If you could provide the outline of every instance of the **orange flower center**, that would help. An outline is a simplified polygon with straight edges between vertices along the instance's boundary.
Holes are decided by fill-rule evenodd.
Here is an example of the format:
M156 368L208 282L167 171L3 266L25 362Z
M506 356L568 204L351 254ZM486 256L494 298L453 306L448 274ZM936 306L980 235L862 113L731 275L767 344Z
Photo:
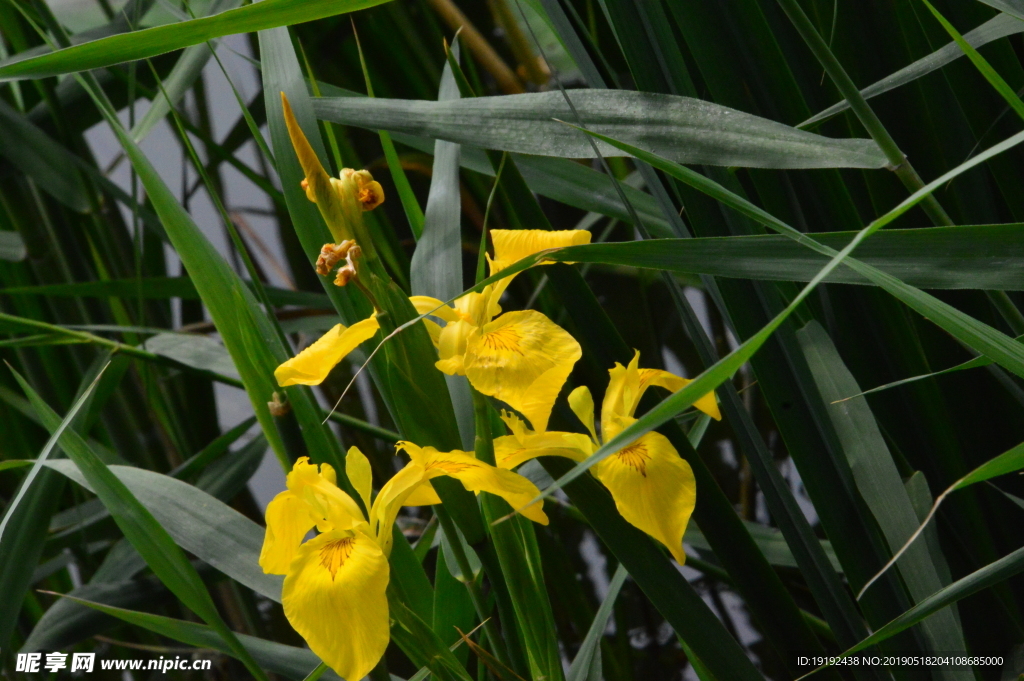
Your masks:
M320 549L320 562L321 566L330 572L332 581L334 581L337 571L346 561L351 555L354 549L355 537L349 537L342 539L327 543Z

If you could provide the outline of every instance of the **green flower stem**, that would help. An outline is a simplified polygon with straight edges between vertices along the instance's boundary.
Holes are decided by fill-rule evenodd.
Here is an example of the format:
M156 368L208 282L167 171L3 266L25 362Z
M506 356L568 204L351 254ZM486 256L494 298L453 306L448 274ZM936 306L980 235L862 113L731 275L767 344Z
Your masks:
M464 582L466 586L475 611L483 624L483 632L489 642L491 651L500 662L506 666L510 666L507 652L504 648L501 637L494 620L487 611L478 580L476 579L454 524L449 514L445 513L442 508L438 508L436 514L442 529L449 538L449 543L461 573L466 577Z

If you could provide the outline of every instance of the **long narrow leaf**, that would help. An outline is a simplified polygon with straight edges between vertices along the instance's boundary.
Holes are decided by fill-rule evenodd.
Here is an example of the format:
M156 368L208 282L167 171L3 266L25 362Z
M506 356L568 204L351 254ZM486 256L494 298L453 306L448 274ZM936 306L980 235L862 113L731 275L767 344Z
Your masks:
M129 61L144 59L232 34L245 33L305 22L378 5L389 0L276 0L265 1L222 12L215 15L103 38L12 63L0 67L0 81L44 77L105 67Z

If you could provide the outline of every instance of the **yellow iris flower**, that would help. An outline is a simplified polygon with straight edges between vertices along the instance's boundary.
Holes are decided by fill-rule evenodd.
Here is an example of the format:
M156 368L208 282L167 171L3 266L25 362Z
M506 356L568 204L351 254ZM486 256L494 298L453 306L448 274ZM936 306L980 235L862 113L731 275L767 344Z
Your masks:
M666 546L681 565L686 560L681 540L696 502L695 480L690 465L682 459L666 437L652 431L595 465L591 470L611 493L622 516L629 522ZM540 456L563 456L580 462L598 450L602 442L596 430L594 401L588 388L582 385L569 395L569 406L586 427L588 434L530 430L517 416L506 413L502 417L513 434L494 439L495 457L499 467L511 469L530 459ZM634 413L645 391L656 384L675 393L691 381L662 370L639 368L639 352L636 353L627 368L618 363L609 372L610 378L601 409L601 435L606 442L635 422ZM693 405L718 421L721 417L714 394L709 392Z
M545 430L554 400L582 352L574 338L540 312L529 310L501 314L499 300L513 277L511 276L486 287L483 291L460 297L451 308L438 299L426 296L411 296L410 300L419 314L429 313L445 322L444 328L425 318L427 328L439 351L438 369L450 375L464 375L479 392L499 399L524 415L537 431ZM274 374L282 387L297 384L316 385L323 381L332 368L359 345L375 335L379 327L375 316L348 326L338 324L310 346L278 367ZM548 249L590 243L590 233L583 230L548 231L542 230L491 230L495 256L488 259L492 276L528 255Z
M404 441L398 445L410 455L412 461L386 483L371 504L372 477L369 462L359 449L353 446L346 456L346 473L369 514L336 485L336 471L328 464L312 465L306 457L299 458L286 478L287 488L272 500L266 510L267 529L259 563L265 573L285 575L282 597L285 616L314 652L344 679L361 679L378 663L388 645L390 624L386 591L389 580L388 556L392 545L392 528L401 506L428 505L440 502L429 481L443 474L460 480L468 490L489 492L504 498L517 509L540 494L534 483L513 472L488 465L462 452L439 453ZM529 519L546 524L548 520L539 501L522 511ZM303 539L314 527L320 533L303 543Z

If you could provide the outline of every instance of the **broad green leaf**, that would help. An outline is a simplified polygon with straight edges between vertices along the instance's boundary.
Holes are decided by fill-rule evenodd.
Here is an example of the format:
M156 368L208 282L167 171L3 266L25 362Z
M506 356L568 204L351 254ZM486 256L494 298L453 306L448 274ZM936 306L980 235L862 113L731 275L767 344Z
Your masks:
M459 173L460 161L460 146L456 143L439 140L434 143L431 181L424 217L423 233L419 237L410 265L412 291L414 295L427 295L446 300L459 294L463 288L461 223L461 202ZM459 90L450 67L446 64L438 95L438 102L459 101ZM454 57L458 59L458 42L451 47Z
M126 568L124 577L114 577L103 580L94 580L64 594L70 598L56 600L41 617L21 648L21 652L45 651L66 649L90 637L103 632L116 622L94 610L80 605L75 599L82 599L116 607L131 608L150 608L174 603L174 597L160 581L154 577L129 578L129 574L136 573L145 568L145 562L133 550L132 563L122 562L118 567Z
M604 173L565 158L512 154L517 166L532 191L568 205L629 221L633 217L621 203L612 180ZM653 197L627 184L623 189L638 215L650 231L659 236L671 236L672 232ZM496 171L483 150L475 147L462 145L460 160L462 167L493 177ZM406 134L396 134L393 139L425 153L432 153L435 141L429 138ZM330 97L361 97L361 94L318 81L317 88Z
M263 540L264 530L246 517L197 487L161 474L127 466L110 466L108 470L131 492L178 545L243 585L266 597L279 601L283 577L264 574L258 563L259 553ZM93 491L90 482L72 462L52 459L46 465Z
M20 173L36 182L43 190L68 207L79 212L86 212L91 208L86 189L77 169L68 166L66 158L69 154L62 146L6 102L0 99L0 127L5 131L0 137L0 155L6 158Z
M882 231L857 248L857 260L915 287L929 289L1022 290L1024 286L1024 224L944 227ZM809 281L827 261L826 256L782 235L746 236L651 240L577 246L552 254L551 259L566 262L591 262L649 268L684 273L762 280ZM874 284L870 278L846 266L834 270L826 281L834 283ZM815 241L832 249L842 249L855 236L856 232L827 232L813 235Z
M72 430L65 430L58 441L70 460L46 462L53 469L62 465L75 470L104 504L125 536L143 557L156 575L186 606L212 626L225 640L256 678L265 680L266 676L241 646L219 614L209 593L190 562L158 521L111 470L96 455L82 437ZM60 425L60 419L19 375L15 376L49 431L56 432Z
M840 167L881 168L887 161L872 141L856 139L832 139L806 133L769 120L696 99L640 92L601 90L574 90L570 96L585 125L590 129L628 142L677 162L761 168L829 168ZM559 122L577 120L558 91L495 97L481 97L453 102L431 102L415 100L328 98L313 100L319 118L345 124L437 138L472 146L530 154L568 158L593 158L593 148L586 138ZM623 149L599 142L598 149L605 156L623 156Z
M379 5L388 0L266 0L206 17L111 36L69 47L47 54L0 66L0 81L39 78L106 67L129 61L144 59L218 38L227 35L251 32L310 21Z
M861 94L866 100L912 82L964 56L964 52L955 42L951 42L925 57L861 90ZM1024 21L1004 13L1002 13L962 36L972 47L977 48L1004 37L1024 32ZM845 100L828 108L799 124L797 128L805 128L849 109L849 103Z
M113 122L112 127L118 140L135 169L170 239L209 311L244 383L253 408L270 443L283 466L287 456L275 423L267 405L277 388L273 375L274 368L286 358L286 352L252 294L200 230L163 181L147 157L117 122Z
M897 552L915 532L919 524L919 519L894 461L865 398L857 398L835 403L836 397L860 391L855 380L846 367L824 329L816 322L811 322L797 333L822 398L826 403L858 490L870 509L893 553ZM913 601L919 602L942 587L939 565L933 560L924 542L912 545L896 563ZM949 609L922 624L922 633L930 650L936 654L948 652L966 653L966 646L957 614ZM943 669L943 678L966 679L965 670Z
M206 466L195 487L226 503L234 498L262 461L267 446L264 438L258 437L229 457L222 457L230 443L252 427L255 422L254 416L217 439L169 475L180 479ZM146 567L145 562L127 541L121 540L112 547L87 584L72 590L68 595L122 607L140 607L156 595L161 595L164 601L172 597L156 580L132 580L134 576ZM36 623L23 648L28 651L63 649L102 630L105 620L95 612L79 606L69 600L60 600L53 604ZM109 516L103 511L70 528L68 532L85 532L90 524ZM141 498L140 489L133 489L136 496ZM84 502L83 507L98 500ZM201 496L197 501L210 498Z
M223 345L210 337L185 334L164 333L153 336L145 341L144 348L148 351L174 360L191 367L229 377L239 379L239 374L231 357Z
M139 626L165 637L199 648L213 649L237 657L237 651L227 644L217 631L205 625L112 606L84 598L64 596L69 599L131 624ZM243 647L262 668L283 676L300 681L320 664L317 656L307 649L290 646L247 635L239 635L238 639ZM320 678L337 681L341 678L328 668Z
M261 309L252 293L198 228L162 180L148 159L110 112L104 109L115 135L135 169L179 256L192 278L241 376L254 410L266 436L283 467L287 468L289 457L268 406L278 389L272 372L289 354L281 335L275 330L265 310ZM303 385L284 389L301 429L302 441L315 460L323 458L340 465L340 451L337 439L322 425L323 415L310 390ZM92 92L99 106L105 106L96 93Z

